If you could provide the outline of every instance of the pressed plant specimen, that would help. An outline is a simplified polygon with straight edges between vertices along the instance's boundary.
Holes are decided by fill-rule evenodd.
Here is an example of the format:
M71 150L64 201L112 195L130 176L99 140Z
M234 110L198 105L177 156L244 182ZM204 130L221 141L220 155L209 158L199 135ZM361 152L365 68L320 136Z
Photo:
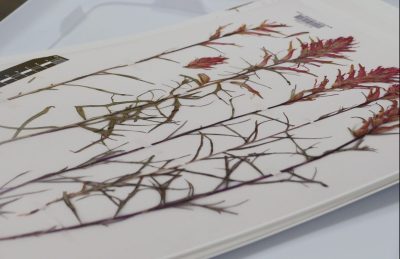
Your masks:
M231 106L234 114L235 108L232 101L234 97L231 92L238 88L244 89L251 94L263 98L259 92L251 84L255 82L252 78L258 77L258 72L262 71L277 74L283 78L286 82L290 83L285 75L288 71L300 74L313 75L307 66L316 66L335 63L330 59L341 59L345 58L344 54L353 51L354 39L350 37L346 38L341 37L336 39L323 41L324 40L313 41L306 43L301 42L301 49L298 55L294 56L296 50L291 42L287 52L283 57L279 57L263 49L264 58L258 63L245 68L226 77L213 80L206 74L202 73L196 78L183 75L183 80L166 95L159 97L155 97L154 92L150 90L131 101L115 102L103 105L89 105L76 107L77 111L84 121L59 127L54 126L42 127L43 131L0 142L0 145L28 138L75 128L82 128L100 135L100 139L78 150L81 151L95 144L102 143L115 134L117 125L125 125L131 120L135 124L128 124L134 127L137 122L151 122L149 132L167 124L173 123L175 118L183 106L184 101L191 100L194 107L196 102L214 96ZM193 61L191 67L199 66L203 68L210 68L214 65L222 62L226 59L219 56L218 61L213 58L201 58ZM85 109L106 107L108 114L89 118L85 115ZM26 130L32 130L36 128L17 127L13 129ZM228 100L223 100L220 96L223 92L228 96ZM187 86L191 87L182 93L177 92ZM98 124L103 125L105 122L106 126L99 128L94 126ZM150 96L150 99L145 99L141 96ZM117 107L116 111L111 109Z
M0 234L0 241L4 241L81 229L93 226L111 225L151 213L173 208L200 208L220 213L236 214L235 208L244 202L224 200L209 203L207 199L246 187L295 184L327 188L329 183L319 179L318 161L338 155L357 152L374 152L374 147L363 144L368 137L393 135L398 127L399 69L379 67L368 71L361 64L357 70L352 65L347 73L340 71L332 85L328 76L308 89L298 91L291 76L318 76L314 68L326 67L336 69L340 62L348 60L350 54L356 50L353 37L341 37L325 40L317 39L290 41L289 38L302 35L302 32L289 35L279 31L288 26L265 21L256 26L243 25L229 32L225 32L228 26L221 26L205 41L162 53L136 62L135 64L161 60L167 61L176 66L177 58L169 55L196 47L220 48L239 47L237 43L220 41L235 36L266 36L284 39L289 48L275 53L265 47L261 51L262 57L256 62L248 62L237 70L216 76L213 72L229 65L233 57L224 54L195 56L186 64L178 62L181 69L185 69L168 89L155 89L156 85L149 80L117 71L132 64L113 67L15 96L11 100L62 87L78 87L109 94L112 102L104 104L87 104L74 107L82 121L62 126L32 127L33 122L49 114L55 107L49 106L27 118L20 126L0 126L13 132L11 139L0 142L0 146L11 145L18 141L72 129L92 132L99 136L98 140L72 150L85 160L74 165L67 164L57 171L41 173L31 177L29 172L21 173L0 186L0 216L30 219L56 207L62 206L64 215L73 219L73 223L13 233ZM321 98L340 97L349 92L359 92L365 96L366 101L318 115L310 121L293 117L285 109L301 104L311 105ZM284 86L294 88L289 98L280 103L255 109L245 113L237 113L243 103L235 104L236 99L242 96L264 100L268 98L260 89L271 74L278 77ZM345 137L346 141L328 142L332 136L323 132L317 135L309 136L298 133L341 116L346 117L350 112L380 106L380 111L367 118L362 117L361 126L355 123L338 129ZM135 96L129 94L82 84L78 80L108 76L128 79L152 88ZM139 146L129 149L122 145L111 149L107 142L122 135L126 129L146 134L164 129L167 125L171 127L167 137L163 136L146 146ZM214 102L223 103L230 108L222 120L198 126L192 126L193 118L182 121L181 115L189 107L200 114L209 112ZM84 216L88 208L80 204L93 198L107 201L113 207L107 210L108 215L99 215L90 219ZM42 204L23 211L11 211L12 204L53 191ZM87 159L82 152L98 144L103 144L107 150ZM144 207L136 207L142 196L148 194L152 203ZM310 165L316 166L312 176L305 176L298 171ZM278 157L285 163L274 168L267 166ZM105 113L94 117L88 112L93 109L103 109ZM189 145L181 150L174 146L195 141L195 145ZM152 151L158 148L168 152L161 154ZM196 71L197 75L186 75L187 71ZM273 87L271 91L282 89L280 85ZM122 166L128 166L128 171L122 170Z
M303 32L287 35L279 31L279 29L290 27L288 25L265 21L264 21L259 25L249 28L249 26L244 24L234 31L225 33L224 30L227 26L220 26L209 38L204 41L180 48L168 51L137 61L132 64L128 64L110 67L88 74L59 83L49 85L49 86L25 93L21 93L16 96L8 98L11 100L38 93L45 91L53 90L60 87L67 86L73 86L82 87L72 83L91 77L111 75L112 76L123 77L151 84L152 83L131 75L112 72L118 69L138 64L157 59L172 61L164 56L171 54L176 53L184 50L200 46L209 47L213 45L231 45L236 46L236 44L219 43L218 40L237 35L245 35L262 36L275 37L276 34L285 37L292 37L307 33L308 32ZM87 87L90 89L95 90L100 90L97 88Z
M154 156L140 161L126 161L110 158L105 162L109 164L129 163L137 165L137 169L131 173L112 178L101 182L89 181L76 177L66 175L54 174L46 179L42 179L38 182L54 184L69 182L82 185L81 191L69 193L64 192L61 198L48 202L45 207L26 213L24 217L35 214L56 203L63 202L80 224L64 227L59 227L48 230L41 230L8 237L3 237L2 240L7 240L53 233L99 225L108 225L152 212L170 208L193 207L208 209L220 213L234 213L231 206L224 206L223 203L209 204L201 203L201 199L237 189L245 186L287 183L316 184L327 188L327 183L320 182L316 178L316 174L310 179L294 173L297 169L332 155L345 152L358 152L373 151L373 149L362 145L362 140L369 136L385 134L399 127L399 110L397 102L393 101L392 105L386 108L382 107L379 113L364 121L362 126L351 131L354 138L345 143L324 151L320 155L311 154L310 150L316 146L303 147L299 144L299 140L319 140L323 138L309 138L295 137L289 132L305 125L291 126L289 122L280 122L286 129L282 132L264 137L259 136L263 126L268 120L255 123L254 128L247 136L237 132L234 127L244 122L227 124L223 123L213 128L224 128L227 133L216 133L211 130L198 132L194 135L201 139L197 151L188 157L159 160ZM114 217L85 222L82 221L74 204L83 198L88 197L95 194L100 194L114 204L116 211ZM304 161L281 170L281 174L288 176L277 181L272 174L268 174L257 164L257 160L263 160L278 155L296 155L302 157ZM152 190L159 194L160 201L154 206L144 210L123 214L126 205L144 190ZM235 147L216 152L213 144L215 136L222 136L230 138L239 138L243 141ZM188 174L212 179L211 190L203 192L197 192L196 183L190 181ZM224 174L217 174L191 169L190 165L200 163L211 163L216 163L217 167L224 168ZM261 151L277 142L290 140L294 147L282 152ZM133 190L125 197L119 197L115 195L117 188L130 188ZM175 192L184 193L184 197L170 200L168 194ZM255 176L245 179L239 177L244 168L248 176L251 169ZM185 162L173 165L176 161L181 159ZM206 147L205 141L211 143Z
M79 151L98 143L104 143L105 140L115 135L115 127L123 124L130 120L136 122L141 121L145 121L153 125L152 131L165 124L172 123L176 114L183 106L181 100L191 100L196 101L207 97L213 94L222 100L218 95L222 91L230 96L230 92L223 89L221 84L231 79L209 81L210 77L205 74L199 74L200 81L192 77L184 76L184 80L166 96L158 97L154 94L157 90L150 90L138 96L133 101L123 101L119 102L115 101L109 104L102 105L85 105L76 107L76 112L85 120L72 125L41 127L27 127L30 122L48 112L47 108L28 119L19 127L2 127L17 130L20 132L10 140L1 142L1 144L26 138L73 128L82 128L93 132L100 135L100 140L78 150ZM221 45L224 46L228 44L217 42L221 39L237 35L266 36L280 35L286 37L296 36L302 34L286 35L277 29L289 27L286 25L265 21L260 24L251 28L245 25L231 32L224 33L226 26L221 26L212 34L208 40L178 49L162 53L135 63L138 64L156 59L165 59L166 55L199 46ZM84 79L106 75L131 79L137 81L141 81L147 84L151 83L131 75L115 72L115 70L126 67L131 65L120 65L75 78L64 82L51 85L26 94L22 94L16 97L17 98L32 94L67 86L87 88L93 90L98 91L112 95L111 99L114 100L114 96L129 96L129 95L82 84L76 82ZM210 63L214 65L224 63L227 59L223 57L216 57L212 58L199 58L196 62L192 62L188 67L198 67L209 68ZM110 113L102 116L87 118L84 108L100 108L105 107ZM199 96L194 92L202 88L211 86L216 86L215 92L204 94ZM176 94L177 91L192 83L196 83L197 87L185 94ZM233 82L255 94L259 93L247 84L243 83ZM36 131L45 130L28 136L28 135L18 137L23 131ZM147 116L145 112L154 109L158 112L154 115ZM92 125L105 123L106 122L107 126L100 128L96 127L92 127ZM118 107L119 110L111 111L113 107ZM232 104L232 98L226 102ZM232 79L241 77L238 75ZM121 105L125 105L121 111ZM150 95L150 99L146 98Z
M232 119L179 135L171 136L171 140L193 134L200 137L200 145L190 158L189 163L207 162L211 160L220 161L224 164L226 176L222 176L191 170L181 166L167 166L177 159L172 159L157 161L155 157L150 157L144 161L128 162L141 165L138 171L102 182L92 182L62 175L71 171L60 171L34 181L52 183L70 181L82 184L82 192L64 193L62 198L49 202L46 207L59 202L64 202L79 222L79 214L74 205L73 200L88 196L94 193L101 193L116 205L116 212L114 218L103 219L73 226L29 233L5 238L5 240L30 236L34 236L82 228L95 225L110 224L118 222L151 212L174 207L200 207L222 213L233 213L230 206L224 206L220 203L214 204L200 204L196 200L245 186L279 183L311 183L326 186L326 184L318 181L314 177L309 180L293 172L298 168L337 153L355 151L372 151L370 147L362 146L362 140L368 136L388 133L399 127L398 122L398 105L396 101L399 97L398 86L394 85L388 88L386 92L380 97L374 94L374 87L367 97L368 102L372 102L371 96L375 95L374 100L388 100L392 102L391 107L381 109L379 113L366 120L360 128L352 130L353 139L337 147L325 151L318 155L312 155L307 152L314 146L303 148L297 143L297 139L291 135L290 131L310 125L310 123L294 126L290 124L289 120L285 122L271 118L267 121L278 122L287 128L283 131L267 137L260 138L261 127L266 121L260 122L256 121L254 130L246 136L239 133L231 126L237 125ZM305 161L281 170L281 174L287 174L287 178L274 181L272 174L266 174L254 163L260 158L284 154L295 154L303 157ZM160 194L160 204L144 211L125 214L121 214L128 201L134 198L136 194L140 192L141 188L152 189ZM186 187L175 187L171 185L187 174L193 174L222 181L213 190L205 193L196 194L195 185L191 183ZM212 132L204 133L205 130L223 127L228 131L224 135L230 137L229 133L233 133L232 138L243 138L243 143L223 151L215 152L212 137L220 135ZM117 159L128 154L120 151L110 151L91 159L78 167L82 168L98 164L129 163ZM254 152L253 149L267 146L275 142L289 139L296 146L296 151L278 152ZM247 181L233 179L234 173L244 164L249 166L261 176ZM122 188L129 186L134 190L125 198L114 197L110 188ZM184 198L168 202L166 198L169 191L189 192L189 196ZM200 156L201 151L205 148L205 141L210 141L208 156ZM266 118L262 112L258 111L251 115ZM144 173L146 168L157 169L148 173ZM163 183L158 177L164 179L170 177L169 181ZM27 214L31 215L40 212L36 210ZM236 120L243 119L243 116L237 116ZM11 187L5 190L11 191L16 190ZM387 83L393 80L387 80L382 80ZM246 151L244 154L234 153Z
M365 89L371 91L366 99L369 101L377 101L375 97L379 97L382 87L371 86L366 84L373 84L380 83L391 84L399 81L399 69L394 67L388 68L379 67L368 72L366 72L365 67L359 65L359 69L358 74L353 65L352 65L347 75L343 75L340 69L337 78L331 87L327 88L329 81L326 77L319 85L316 81L314 88L301 91L296 94L295 90L286 105L300 101L312 101L318 98L323 97L335 92L354 89ZM393 86L389 91L389 94L396 91L397 86Z
M269 69L273 69L277 65L278 70L293 70L302 73L311 73L308 71L290 67L282 67L281 65L285 63L293 63L297 66L311 62L314 64L319 64L332 63L332 61L322 59L327 57L346 58L339 53L352 51L351 47L354 39L350 38L339 38L335 40L321 41L313 41L309 44L301 43L301 51L298 57L292 59L295 50L291 43L287 54L282 58L275 57L275 60L269 66L272 56L268 51L264 50L265 56L261 63L248 68L238 75L212 82L209 76L205 74L199 74L199 79L191 78L186 76L182 83L176 88L171 91L171 95L181 86L190 82L195 82L197 86L195 89L203 89L208 86L217 85L216 91L223 91L221 83L237 78L236 80L245 80L244 82L236 81L230 83L237 84L252 93L261 97L257 91L247 84L248 78L243 79L243 75L255 74L258 70ZM271 107L269 109L284 105L290 104L298 101L311 100L311 96L304 98L304 94L311 90L311 95L320 95L324 92L334 89L344 89L361 88L360 83L380 82L385 83L395 82L398 78L398 69L390 68L389 69L379 68L366 75L365 71L362 67L356 81L354 79L355 69L352 67L347 79L340 73L334 85L331 89L326 89L327 79L324 80L319 87L304 91L299 94L294 94L289 101L277 106ZM108 126L103 129L90 128L83 123L58 129L51 129L50 132L68 129L72 127L81 127L101 134L100 143L113 134L115 125L129 119L129 110L123 109L122 117L108 119L105 115L105 121L109 120ZM116 154L108 151L106 156L100 155L95 159L88 160L88 162L78 166L61 170L59 174L88 167L95 164L100 163L108 158L113 158L116 156L121 156L135 152L144 148L141 147ZM171 121L178 111L181 105L178 97L174 97L174 108L170 116L164 116L165 120L155 127ZM166 139L153 143L154 144L162 143L185 135L186 133L175 135L175 131L171 136ZM229 120L259 113L261 111L255 111L247 114L236 116L232 113L232 118L228 119ZM77 112L86 120L84 107L77 107ZM134 115L133 117L136 122L139 118L141 110L133 109ZM26 121L28 122L46 113L47 109L34 116ZM193 97L191 89L187 95L183 94L183 99ZM17 132L14 136L19 134L27 123L24 123L22 127L18 128ZM94 119L90 119L86 121L89 125L93 123ZM384 76L375 71L385 71ZM119 115L120 111L111 114L111 116ZM155 102L155 107L164 101ZM200 129L220 124L215 123ZM190 133L199 129L194 129L188 132ZM147 106L153 107L153 102ZM143 105L145 110L147 105ZM209 96L208 92L205 96ZM90 146L98 142L88 145ZM215 92L210 93L215 95ZM167 100L171 99L168 96ZM342 110L339 113L346 111ZM302 98L299 97L301 93Z

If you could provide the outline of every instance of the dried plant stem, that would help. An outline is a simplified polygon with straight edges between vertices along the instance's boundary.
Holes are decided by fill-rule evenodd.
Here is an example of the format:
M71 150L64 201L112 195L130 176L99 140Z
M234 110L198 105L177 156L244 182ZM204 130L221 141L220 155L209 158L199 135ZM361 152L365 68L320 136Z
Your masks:
M8 188L0 192L0 196L33 183L42 181L58 175L59 175L75 171L91 167L101 163L124 156L135 153L146 148L144 147L140 147L130 150L121 152L113 153L104 156L100 156L97 158L92 160L92 159L86 162L74 167L62 169L62 170L44 175L40 177L16 186L14 187ZM251 112L221 121L191 130L175 135L169 137L163 140L154 143L150 146L156 146L160 144L168 142L178 138L191 135L193 133L203 130L211 128L216 127L222 124L233 120L238 119L252 115L254 115L260 112L260 110Z
M127 64L115 66L107 68L91 73L81 76L59 83L49 85L49 86L32 91L24 93L19 94L15 96L8 98L8 100L13 100L41 92L54 89L58 87L78 81L87 78L98 75L102 75L107 74L112 70L120 68L129 67L156 59L163 59L164 56L182 51L192 48L200 46L205 46L209 43L229 37L242 34L238 31L237 31L231 33L223 34L216 38L210 39L196 43L183 47L168 51L146 58L142 59L131 64ZM260 26L256 26L253 28L248 29L249 31L257 29ZM127 76L125 75L119 75L122 76ZM144 81L139 79L137 80ZM268 35L263 35L266 36Z
M186 46L172 50L163 52L159 54L146 58L140 60L134 63L138 64L142 63L156 59L158 59L164 56L182 51L192 48L202 46L207 46L209 43L226 38L232 37L232 36L244 34L243 32L239 31L234 31L234 32L223 34L217 37L213 37L204 41L203 41ZM248 28L247 31L251 31L256 30L260 27L259 25L251 28ZM271 36L266 34L265 34L262 36ZM260 33L259 36L261 35Z
M325 152L322 154L318 156L314 157L307 161L305 161L296 165L291 166L285 169L281 170L282 173L292 172L297 169L304 166L312 163L327 157L333 154L334 154L338 153L346 147L361 141L363 140L365 136L364 137L360 137L354 138L343 144L335 148Z
M51 128L48 130L11 139L3 141L0 141L0 146L6 144L30 138L39 136L58 132L70 129L83 127L91 124L95 124L107 121L117 115L136 111L141 110L152 107L156 107L161 104L171 100L182 99L187 99L192 97L194 92L205 89L209 87L217 85L230 81L237 79L247 78L255 74L259 71L267 71L274 72L274 67L279 66L286 63L293 64L298 63L298 57L291 60L279 61L271 65L267 66L253 66L241 72L225 78L221 79L215 80L206 84L198 86L190 90L186 93L182 94L171 94L165 97L155 101L141 105L126 108L122 110L116 111L109 114L105 115L98 116L74 123L60 127L55 128ZM286 104L286 103L269 108L271 109L279 107ZM70 81L66 83L73 82Z
M286 181L284 180L275 181L269 182L264 181L273 177L272 173L267 175L263 175L255 179L247 181L242 182L235 185L226 185L225 187L206 192L200 194L196 194L180 199L168 202L162 203L158 205L148 209L141 211L118 216L110 218L93 221L71 226L59 228L55 227L47 230L36 231L28 233L17 235L5 237L0 237L0 241L7 241L31 237L36 237L50 234L66 232L68 231L82 229L95 226L107 226L134 218L140 216L150 213L173 208L180 208L189 206L195 201L231 191L242 187L254 185L265 184L282 183ZM314 183L321 184L309 179L304 178L304 183ZM290 177L287 181L292 182ZM294 174L293 176L298 177Z
M114 153L96 158L74 167L68 168L52 173L47 174L40 177L13 187L0 191L0 196L15 190L19 189L28 185L48 179L58 175L60 175L102 164L117 158L123 157L140 151L145 149L147 147L139 147L130 150ZM253 115L259 114L266 110L257 110L255 111L232 117L228 119L214 123L194 129L174 135L162 140L152 143L151 146L156 146L179 138L191 135L192 134L207 129L220 126L228 122ZM323 116L311 122L308 122L285 130L259 140L260 141L277 136L281 134L285 133L308 126L314 123L319 122L332 117L338 115L348 112L355 109L364 107L373 102L369 101L355 106L330 113L329 115ZM242 144L235 148L242 148L245 146ZM374 102L382 99L382 98L379 99Z
M24 139L78 127L88 130L101 135L101 139L77 151L80 152L96 144L101 143L106 145L104 141L114 135L116 125L123 125L125 121L132 119L136 122L140 119L158 123L150 132L165 124L172 123L182 105L181 100L192 99L200 99L211 95L215 95L220 99L218 92L222 91L227 92L222 87L223 83L227 82L244 88L251 93L257 95L262 98L260 93L247 84L252 76L258 76L257 72L262 70L277 73L287 80L282 71L293 71L297 73L311 74L304 64L311 64L313 65L334 63L331 61L324 60L324 58L345 58L341 53L352 52L353 41L352 37L323 41L319 40L318 42L313 41L309 44L300 42L302 49L298 57L293 58L294 49L292 44L290 44L287 55L280 59L275 56L273 64L268 65L274 55L264 49L264 57L261 63L254 65L249 64L249 67L226 78L215 80L210 82L210 77L204 74L199 74L200 80L186 76L184 81L177 87L194 82L199 85L183 94L175 94L176 89L172 90L168 96L152 101L145 101L145 104L138 104L138 100L134 101L135 106L126 108L115 112L109 110L110 114L100 116L87 119L85 115L82 107L76 107L79 115L85 120L77 123L55 128L50 126L48 130L0 142L1 145ZM164 114L160 109L159 105L172 99L174 108L169 115ZM143 110L148 108L158 110L161 117L149 117ZM204 89L211 86L216 86L216 90L213 93L209 93L202 96L195 96ZM100 129L88 127L91 124L101 123L108 122L108 126ZM302 65L307 70L291 67L283 67L282 64L289 64L298 66ZM249 33L245 26L238 30L242 33ZM220 38L220 28L215 34ZM157 119L166 118L162 121L154 121L153 118ZM141 113L148 117L143 118L139 117ZM234 113L233 103L230 102ZM134 114L129 113L134 112Z
M66 81L54 84L52 84L44 88L42 88L29 92L17 95L18 96L11 97L7 99L9 100L14 100L25 96L30 95L41 92L54 89L60 86L62 86L68 84L84 79L101 74L107 72L111 70L127 67L129 65L118 65L120 66L115 66L105 69L104 69L91 73L71 79Z
M205 205L191 204L195 201L204 198L209 197L245 186L288 182L317 184L327 188L327 185L322 182L317 181L298 175L294 171L299 168L325 158L331 155L347 151L366 151L366 148L359 148L359 144L367 136L376 134L378 126L365 133L362 136L356 137L337 147L324 152L318 156L308 156L306 149L300 148L297 154L305 156L306 161L281 170L281 173L288 174L300 180L293 180L292 178L276 181L264 182L273 175L266 175L260 171L253 165L255 170L262 174L258 178L247 181L236 181L231 178L232 170L236 170L241 163L248 162L248 157L244 157L232 156L233 159L237 159L240 161L233 166L229 166L227 151L222 151L217 153L213 153L205 157L192 159L189 163L208 160L213 157L220 160L225 158L227 176L223 178L207 174L191 172L195 174L220 179L222 182L213 190L199 194L195 194L191 191L189 196L173 201L166 201L163 189L158 190L163 197L161 204L145 210L124 215L117 215L123 205L119 205L119 209L115 217L93 221L67 227L56 228L17 235L0 238L1 241L13 240L23 238L57 233L100 225L109 225L124 221L145 214L165 209L186 207L190 206L201 207L219 212L220 213L224 212L229 213L222 209L215 208ZM155 177L168 175L172 177L172 182L184 169L177 166L173 168L163 168L163 171L168 170L173 170L169 173L153 173L149 175L140 176L135 174L128 177L125 175L111 185L117 182L119 187L125 181L129 181L136 178L150 177L155 181ZM258 130L256 125L256 129L247 138L243 136L246 141L237 147L228 149L234 151L260 146L256 144L266 138L256 139ZM397 107L392 106L392 108L384 113L386 117L388 123L397 121L394 113ZM277 138L261 145L266 145L270 143L284 139L291 139L298 148L300 147L288 133L291 129L288 122L286 132L287 137ZM87 189L76 195L87 195L93 191L98 191L103 188L108 189L109 185L100 184L92 189ZM73 193L71 197L67 194L64 194L72 209L79 221L79 217L71 202L71 198L78 197ZM346 150L345 148L353 144L357 146ZM385 125L382 123L382 129L386 131ZM61 200L57 200L49 204L60 201ZM225 155L222 157L216 157L220 155ZM138 184L141 185L141 179ZM170 188L168 186L163 188ZM304 124L309 125L310 123Z
M374 100L368 100L363 103L357 104L359 105L353 105L355 106L340 109L337 111L322 116L316 120L314 121L317 122L336 116L345 113L349 111L366 107L370 105L371 104L376 103L380 101L386 100L386 98L387 97L383 96L379 98Z
M6 241L24 238L32 237L36 237L49 234L64 232L72 230L83 229L88 227L97 226L101 225L106 226L116 223L122 222L135 217L149 213L172 208L178 208L186 205L191 202L201 199L237 189L241 187L251 185L256 183L267 179L273 177L273 175L265 175L256 179L246 182L240 183L236 185L227 187L221 189L203 193L170 202L153 207L142 211L110 218L89 222L84 223L67 227L59 228L54 228L47 230L41 231L37 231L14 236L4 237L0 237L0 241Z
M238 11L243 7L245 7L252 4L256 2L257 1L251 1L243 4L237 5L239 6L232 7L226 10L229 11Z
M269 184L263 181L274 176L271 174L266 175L262 174L261 176L255 179L243 182L233 185L223 184L213 190L199 194L194 194L184 198L169 202L166 202L145 210L124 215L118 215L112 218L103 219L79 224L67 227L58 228L54 228L47 230L38 231L17 235L5 237L1 237L0 241L6 241L24 238L63 232L101 225L109 225L121 222L141 215L166 209L183 207L186 206L190 206L190 203L197 200L213 196L246 186L261 184ZM294 170L327 157L340 151L344 148L360 141L367 135L355 138L331 150L325 152L321 155L306 161L282 170L280 172L290 174L293 176L298 177L308 183L316 183L326 187L323 183L305 178L294 173ZM282 180L278 182L286 182ZM229 182L232 180L229 178Z
M100 155L74 167L69 168L65 168L59 171L53 172L12 187L7 188L0 192L0 196L19 189L34 183L43 182L54 177L98 165L103 164L112 163L113 160L139 151L145 149L145 147L141 147L130 150L121 152L113 152ZM284 139L282 138L273 138L279 135L308 125L311 123L302 124L302 125L290 128L291 125L278 121L279 122L284 124L288 127L285 130L263 138L258 139L254 139L251 141L246 141L242 144L217 153L213 153L204 157L194 159L185 164L207 160L218 155L222 155L229 151L244 149L251 144L254 145L265 140L272 138L270 142L261 144L269 144ZM156 142L151 145L154 146L171 141L178 138L192 135L193 133L200 132L203 130L215 127L224 126L224 123L231 121L233 118L229 119L212 124L169 137L161 141ZM235 117L234 119L239 119L251 115L256 115L261 111L255 111L250 113ZM172 168L164 168L160 171L170 170L173 169L178 170L181 166L176 166ZM252 134L253 136L258 130L258 125ZM158 171L149 176L158 175ZM263 115L265 119L270 117ZM242 136L243 140L247 137ZM277 121L274 118L270 120Z

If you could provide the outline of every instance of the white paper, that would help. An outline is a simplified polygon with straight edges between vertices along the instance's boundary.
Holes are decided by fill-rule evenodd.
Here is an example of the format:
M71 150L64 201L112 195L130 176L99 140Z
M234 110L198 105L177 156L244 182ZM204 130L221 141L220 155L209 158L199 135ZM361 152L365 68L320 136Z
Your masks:
M0 241L0 257L12 258L28 256L35 258L127 258L164 258L182 255L189 257L201 251L204 257L223 250L223 245L257 230L264 230L261 235L268 235L288 227L295 218L305 214L309 217L320 207L351 197L363 196L361 190L373 191L398 180L398 141L397 128L383 133L392 135L366 136L355 142L352 133L363 125L361 118L369 119L380 111L379 103L387 111L393 102L383 100L344 112L339 110L364 103L370 89L328 91L314 100L273 107L288 101L294 89L296 94L313 87L316 79L320 84L326 75L333 85L340 69L347 79L350 64L366 66L366 74L380 66L385 68L398 67L398 36L389 16L381 17L372 13L387 6L379 3L363 6L357 1L347 1L345 10L342 2L288 1L263 1L195 20L187 24L139 37L52 53L67 57L69 61L1 89L0 120L0 158L0 187L0 239L16 239ZM283 59L294 60L300 55L301 46L297 38L304 43L313 41L343 38L334 44L349 40L350 35L355 39L350 52L337 50L334 54L349 57L323 56L296 66ZM398 79L398 73L390 78L356 85L381 86L381 98ZM214 69L193 69L195 59L213 57ZM271 54L268 65L273 69L267 71L254 66L262 62L265 54L263 47ZM268 24L288 24L292 27L266 27L273 32L255 30L267 19ZM236 34L207 42L219 26L225 26L220 33ZM324 27L316 28L304 23L305 18ZM336 116L318 121L319 117L338 111ZM136 195L118 211L131 192ZM296 50L289 58L289 42ZM189 80L180 88L170 92L185 79ZM79 80L70 80L91 73L97 73ZM215 81L221 80L222 90L218 91ZM104 156L116 157L102 164ZM248 26L240 33L236 32L244 23ZM208 46L186 47L201 42ZM336 64L325 64L319 60L332 61ZM254 69L258 72L254 74L245 69ZM140 184L137 196L134 187ZM382 126L394 126L396 121ZM249 78L236 76L250 74ZM272 34L262 36L253 33ZM281 64L274 61L275 55Z

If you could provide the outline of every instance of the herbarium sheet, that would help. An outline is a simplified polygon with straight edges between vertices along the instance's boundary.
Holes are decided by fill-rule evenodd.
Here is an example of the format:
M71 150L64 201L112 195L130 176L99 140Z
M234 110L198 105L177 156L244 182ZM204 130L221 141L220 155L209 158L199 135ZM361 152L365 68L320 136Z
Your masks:
M392 33L397 30L389 18L396 16L390 8L377 1L363 7L361 1L255 1L169 29L134 38L42 54L63 56L67 62L0 88L0 258L160 258L178 256L205 257L236 246L256 238L266 236L317 215L322 205L345 200L357 191L366 193L398 181L399 92L398 36ZM375 14L380 10L387 15Z

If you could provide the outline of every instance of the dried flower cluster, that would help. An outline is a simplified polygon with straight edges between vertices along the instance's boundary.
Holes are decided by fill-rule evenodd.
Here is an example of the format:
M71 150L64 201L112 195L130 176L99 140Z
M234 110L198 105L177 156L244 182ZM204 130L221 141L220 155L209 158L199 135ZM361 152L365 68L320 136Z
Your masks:
M324 80L319 84L316 82L313 88L301 91L297 93L294 90L287 104L291 104L300 101L312 101L320 97L323 97L332 92L339 90L339 91L357 89L366 89L370 91L367 97L367 102L375 101L381 98L381 87L375 85L379 83L384 84L390 84L399 82L399 69L392 67L387 68L379 67L368 72L366 72L365 67L359 65L358 73L355 69L353 65L352 65L349 72L343 75L341 70L339 70L336 80L330 87L328 87L329 79L325 76ZM398 98L398 85L392 85L387 91L386 98Z
M378 135L387 133L392 131L400 127L399 120L399 109L397 101L393 101L392 105L386 109L382 107L380 111L376 114L369 118L367 120L363 119L363 124L360 128L351 131L354 136L358 138L364 137L368 135Z
M346 89L353 88L364 88L366 83L383 83L390 84L395 83L399 81L399 77L400 69L393 67L385 68L380 66L368 72L366 70L362 65L359 65L358 73L355 69L353 65L352 65L349 72L347 74L342 74L342 71L340 69L336 80L332 86L332 88Z
M301 52L299 56L296 60L296 63L301 64L311 64L315 65L322 64L332 64L335 62L330 60L326 60L326 58L337 59L347 59L344 53L354 52L353 48L355 45L353 37L340 37L336 39L330 39L325 41L318 39L317 41L313 40L309 43L304 43L300 41L301 45Z
M335 39L321 40L319 39L316 41L312 39L309 43L305 43L299 40L301 48L298 55L295 56L297 49L293 47L293 42L290 42L287 52L282 58L279 58L275 55L264 49L265 54L262 62L257 65L257 67L267 67L269 70L285 72L285 71L303 74L307 74L315 76L310 70L309 66L318 66L326 64L335 64L335 59L347 59L345 54L354 51L354 37L340 37ZM272 65L270 64L272 59Z

